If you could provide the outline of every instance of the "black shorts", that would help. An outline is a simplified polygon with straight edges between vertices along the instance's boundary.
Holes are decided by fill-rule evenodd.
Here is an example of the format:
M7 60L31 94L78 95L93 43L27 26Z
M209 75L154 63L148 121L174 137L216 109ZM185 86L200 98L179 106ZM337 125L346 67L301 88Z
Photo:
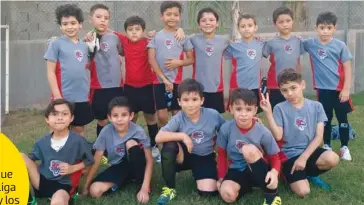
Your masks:
M71 123L72 126L83 126L88 124L93 121L94 118L90 103L88 102L78 102L74 103L74 118L72 122Z
M93 113L95 117L95 119L99 120L103 120L107 119L108 107L109 102L114 98L119 96L123 96L124 94L123 87L117 87L113 88L109 88L95 89L91 90L91 102Z
M354 110L351 99L348 101L341 103L339 98L340 92L341 91L317 89L317 97L318 101L322 104L325 111L325 113L331 113L334 109L337 116L341 112L346 115Z
M215 153L211 153L211 154L205 156L201 156L194 154L189 153L185 144L181 142L176 142L181 145L183 151L184 157L183 163L181 164L177 164L176 171L179 172L187 170L191 170L194 178L197 182L197 180L206 179L213 179L217 180L217 164L215 158Z
M210 108L217 110L220 113L224 113L225 111L224 100L224 96L223 92L209 93L205 92L203 93L204 97L204 100L203 107Z
M56 193L59 190L63 190L69 193L72 187L70 186L72 185L62 184L55 180L50 180L46 178L42 175L40 174L39 188L38 190L34 188L35 196L35 197L44 198L51 198L55 192Z
M272 108L272 110L275 106L276 105L282 102L286 101L286 100L279 89L269 89L269 98Z
M156 106L156 110L168 109L167 108L167 104L165 99L165 95L166 91L165 88L165 84L154 84L154 98ZM178 84L173 84L173 96L170 108L170 110L179 110L181 109L179 105L177 100L178 98L178 91L177 93Z
M293 183L300 180L305 180L309 176L315 177L329 170L321 170L317 167L316 163L319 158L326 150L322 148L317 148L308 159L306 163L306 167L305 170L295 171L292 176L290 173L293 166L295 162L298 158L299 156L294 157L282 163L282 172L285 178L288 182L289 183Z
M142 87L133 87L128 85L124 85L124 92L133 108L133 112L138 113L140 110L144 113L150 114L154 114L156 112L155 107L153 84L149 84Z
M240 185L240 187L238 199L242 197L244 195L250 192L251 192L253 187L259 187L259 185L258 184L254 182L251 170L247 167L244 171L241 171L237 169L229 169L224 178L223 181L228 180L234 181L236 183Z

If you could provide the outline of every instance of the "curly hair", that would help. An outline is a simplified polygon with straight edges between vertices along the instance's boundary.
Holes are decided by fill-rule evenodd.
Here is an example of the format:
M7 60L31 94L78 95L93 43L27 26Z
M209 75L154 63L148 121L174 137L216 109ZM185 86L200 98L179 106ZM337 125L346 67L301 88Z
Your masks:
M83 23L84 19L83 17L83 13L82 11L77 5L73 4L64 4L66 5L62 5L56 8L55 12L56 18L58 24L61 25L61 21L63 17L68 17L72 16L76 18L79 23Z

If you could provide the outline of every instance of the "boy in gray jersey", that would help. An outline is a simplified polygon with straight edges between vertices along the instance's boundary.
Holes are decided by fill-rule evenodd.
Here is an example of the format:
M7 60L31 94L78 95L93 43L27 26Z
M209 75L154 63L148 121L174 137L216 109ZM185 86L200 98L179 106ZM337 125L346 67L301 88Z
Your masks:
M234 119L227 122L221 127L217 138L218 154L218 173L219 177L218 188L221 196L224 201L228 203L232 203L251 190L253 186L260 187L264 192L265 200L263 205L278 205L282 204L280 198L277 193L278 181L278 175L281 165L279 157L279 148L271 132L265 126L253 119L257 112L257 98L254 92L249 89L238 88L231 92L230 111L232 112ZM231 162L228 166L228 161Z
M29 155L21 154L27 167L31 185L35 191L35 197L51 198L51 204L68 204L71 195L75 193L75 189L78 185L78 180L80 179L83 169L94 162L90 147L85 139L68 128L74 117L73 108L73 104L63 99L56 99L49 104L45 112L45 119L52 132L39 139L35 144ZM35 161L40 161L40 165L36 165Z
M281 149L282 173L290 185L290 187L298 196L303 197L310 193L310 188L307 177L315 177L335 167L339 161L338 155L332 151L323 149L319 147L323 139L324 125L327 120L325 112L321 103L304 98L303 91L305 87L305 83L302 79L302 75L293 69L284 69L278 76L278 84L282 93L286 100L278 104L274 107L273 114L269 98L269 94L262 96L261 106L267 117L269 126L276 140L281 142Z
M175 177L176 173L185 170L192 170L193 175L196 182L198 193L202 196L211 196L217 194L216 183L217 175L214 148L214 139L220 127L225 121L216 110L208 108L201 107L203 103L203 87L200 83L193 79L186 79L180 85L178 89L178 102L183 110L173 116L166 126L162 127L156 137L156 143L163 143L162 154L162 175L166 183L161 195L158 200L158 204L163 205L168 203L176 196L175 183Z
M203 8L198 13L197 22L202 33L191 35L189 39L194 49L195 61L193 68L193 78L200 82L204 87L204 102L203 107L215 109L220 113L224 113L225 111L223 90L224 92L223 73L223 55L225 48L229 45L229 41L226 37L219 35L215 35L218 24L219 16L215 10L211 8Z
M111 123L104 127L94 145L96 152L94 156L95 163L91 168L88 173L82 194L86 196L89 192L92 197L98 198L107 193L112 192L123 186L127 182L134 179L138 187L138 191L136 196L138 203L147 203L149 199L150 183L152 175L153 165L153 160L150 146L150 140L143 128L132 122L134 115L126 97L116 97L110 101L109 105L108 118ZM98 175L94 180L93 177L99 167L103 155L106 150L108 151L108 162L112 165Z
M51 41L44 57L47 62L47 76L52 95L52 99L56 99L63 98L74 103L75 103L74 118L71 124L72 130L83 136L86 135L85 126L93 120L92 110L88 100L90 88L90 84L89 73L86 67L89 62L88 49L87 45L78 39L78 33L82 26L83 21L82 10L75 5L68 4L59 7L55 10L57 21L63 34L59 39Z
M161 18L164 24L163 30L157 32L154 38L148 43L148 54L149 62L157 77L154 87L154 97L156 105L157 114L161 127L168 123L168 109L171 110L173 115L177 113L180 108L177 101L177 86L181 83L183 66L191 65L194 61L193 58L192 45L187 39L181 40L177 40L175 37L175 33L178 28L178 24L181 20L182 6L179 2L173 1L164 1L161 5L160 10L161 14ZM170 106L167 105L166 98L170 100ZM186 54L186 59L184 58L184 54Z

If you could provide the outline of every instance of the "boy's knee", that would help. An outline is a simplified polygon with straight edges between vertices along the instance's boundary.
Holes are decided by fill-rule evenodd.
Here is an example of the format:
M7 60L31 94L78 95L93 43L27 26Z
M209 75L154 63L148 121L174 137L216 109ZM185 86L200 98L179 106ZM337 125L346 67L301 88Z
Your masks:
M295 190L294 191L296 195L302 198L303 198L309 194L310 194L310 188L307 186L303 186L305 187L301 187Z
M163 153L169 152L178 153L178 146L177 142L171 141L169 142L167 142L163 143L162 152Z
M235 192L232 187L224 186L222 186L220 190L220 193L221 197L224 201L228 203L232 203L235 202L238 196L238 192Z
M130 148L138 145L138 142L134 140L130 139L132 140L128 140L126 143L126 149L129 150Z
M332 168L337 166L340 160L339 156L335 153L331 151L330 151L325 158L325 164L330 167Z
M96 198L97 198L101 197L104 192L99 185L98 187L96 183L93 183L90 187L90 193L91 197Z
M253 163L260 159L262 156L259 150L256 146L249 144L245 144L247 145L243 145L242 149L242 153L244 157L248 164L249 163Z

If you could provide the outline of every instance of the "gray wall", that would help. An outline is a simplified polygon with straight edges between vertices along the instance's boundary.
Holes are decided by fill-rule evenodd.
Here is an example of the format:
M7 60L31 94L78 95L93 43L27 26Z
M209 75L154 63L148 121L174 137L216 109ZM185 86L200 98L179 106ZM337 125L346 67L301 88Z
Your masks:
M47 104L49 100L50 92L47 84L45 63L43 59L43 56L46 49L46 40L33 40L27 41L11 41L10 66L10 110L21 108L35 107L40 108ZM346 40L351 43L348 44L350 51L354 54L353 70L355 75L352 92L359 92L364 90L364 83L362 80L364 76L364 61L362 57L364 56L364 30L351 30L349 33L348 38L354 38ZM302 63L304 79L307 81L307 93L313 94L311 69L309 63L308 56L306 53L302 58L301 63ZM226 95L228 90L231 68L229 61L225 61L224 72L225 89ZM266 73L270 63L264 58L261 63L264 73ZM314 36L315 32L304 32L293 34L305 37ZM191 66L184 69L184 77L191 77L192 71ZM338 31L335 36L341 40L345 40L345 31ZM265 33L260 35L265 38L268 38L275 35L275 33Z

